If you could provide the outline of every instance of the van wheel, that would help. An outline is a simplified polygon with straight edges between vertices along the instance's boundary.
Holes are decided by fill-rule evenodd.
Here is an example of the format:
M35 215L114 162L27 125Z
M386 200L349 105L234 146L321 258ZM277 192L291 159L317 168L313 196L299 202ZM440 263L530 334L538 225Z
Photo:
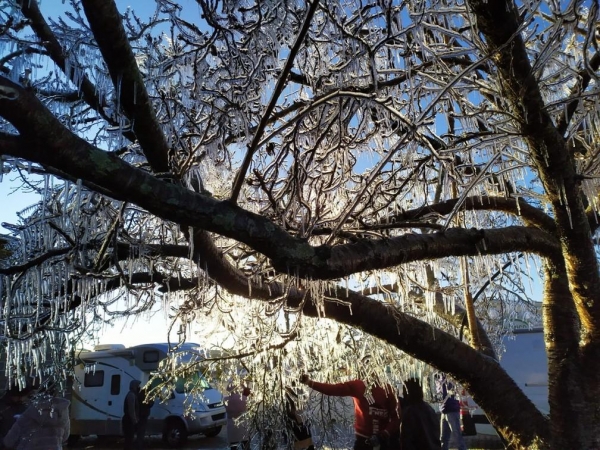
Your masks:
M203 430L203 434L207 437L216 437L220 432L222 428L221 426L216 426L218 427L211 428L204 431Z
M163 435L163 440L169 447L174 448L178 448L182 446L187 440L187 431L185 427L182 422L177 420L173 420L168 422L165 428Z
M80 435L70 435L67 440L67 446L71 447L75 446L80 439Z

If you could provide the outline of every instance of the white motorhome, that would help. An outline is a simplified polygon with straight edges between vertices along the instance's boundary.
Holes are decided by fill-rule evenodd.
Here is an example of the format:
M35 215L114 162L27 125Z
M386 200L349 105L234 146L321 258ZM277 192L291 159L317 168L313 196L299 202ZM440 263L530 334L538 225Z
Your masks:
M545 415L549 415L548 390L548 370L543 331L540 327L531 329L515 329L512 334L503 339L505 351L500 357L500 364L537 408ZM495 430L489 423L483 411L469 396L465 395L461 399L463 403L462 417L465 434L482 434L496 435ZM475 429L466 424L472 419Z
M128 348L122 345L98 345L92 352L83 351L79 353L74 373L73 388L71 392L71 440L75 440L80 436L90 435L105 436L121 434L121 420L123 413L124 398L129 390L130 381L136 379L140 381L142 387L146 386L151 376L159 368L159 363L169 355L169 344L142 344ZM157 400L152 407L147 427L147 435L162 435L164 440L172 447L181 446L189 435L202 434L215 437L226 423L226 416L222 394L208 383L200 371L195 371L192 375L182 379L177 379L173 390L167 393L167 400ZM177 365L202 360L198 345L186 343L176 350L175 356ZM194 385L196 390L204 390L201 398L192 397L186 394L190 385Z

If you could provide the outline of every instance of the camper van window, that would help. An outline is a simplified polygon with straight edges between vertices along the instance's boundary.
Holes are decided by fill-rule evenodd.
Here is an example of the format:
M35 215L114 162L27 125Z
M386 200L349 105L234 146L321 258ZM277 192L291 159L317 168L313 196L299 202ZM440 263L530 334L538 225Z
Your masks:
M103 386L104 382L104 370L95 370L97 371L86 372L84 378L84 387L98 387Z
M120 375L112 375L111 380L111 395L119 395L120 393Z
M143 362L146 363L151 363L158 362L159 360L159 352L155 350L151 350L153 351L147 351L143 353Z
M207 380L203 377L201 373L196 372L185 378L177 377L175 385L175 391L180 394L184 393L189 392L195 389L199 389L202 390L211 388L211 387Z

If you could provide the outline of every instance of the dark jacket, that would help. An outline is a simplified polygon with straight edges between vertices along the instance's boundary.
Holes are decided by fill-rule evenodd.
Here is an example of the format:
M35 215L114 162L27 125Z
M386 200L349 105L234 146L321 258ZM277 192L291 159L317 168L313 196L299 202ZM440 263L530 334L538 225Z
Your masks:
M146 390L142 390L138 395L139 405L139 414L141 420L147 420L151 413L151 410L154 404L154 400L150 399Z
M438 394L441 394L442 400L440 411L444 414L456 412L460 412L460 402L456 397L454 384L448 380L444 375L436 380L436 387Z
M4 444L9 448L19 450L61 450L64 442L66 442L70 434L69 401L61 398L48 398L35 402L19 417L7 435L4 439Z
M224 398L225 407L227 415L227 435L229 444L233 444L245 441L249 439L249 424L248 417L246 414L248 397L237 391L232 386L228 386L230 394Z
M407 406L404 410L401 428L401 434L402 450L441 450L440 437L439 419L433 408L428 404L424 402L419 403Z
M4 437L6 436L16 421L17 416L22 414L27 408L27 404L18 397L14 396L9 393L3 398L0 401L3 407L0 413L0 449L5 449L3 442Z
M403 410L401 430L401 436L402 450L441 450L439 419L433 408L423 400L423 393L421 385L417 379L408 379L404 385Z
M130 389L126 396L124 400L124 408L123 406L124 413L123 420L130 423L134 424L134 425L138 423L140 418L139 389L141 383L137 380L132 380L130 383Z

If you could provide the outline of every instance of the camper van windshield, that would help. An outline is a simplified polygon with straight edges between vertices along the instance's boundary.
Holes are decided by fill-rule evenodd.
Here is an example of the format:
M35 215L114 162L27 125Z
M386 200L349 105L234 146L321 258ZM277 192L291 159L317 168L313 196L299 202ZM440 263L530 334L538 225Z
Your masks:
M201 373L197 372L184 378L178 377L175 383L175 391L180 394L192 391L193 390L199 390L210 389L211 387L207 380L203 377Z

